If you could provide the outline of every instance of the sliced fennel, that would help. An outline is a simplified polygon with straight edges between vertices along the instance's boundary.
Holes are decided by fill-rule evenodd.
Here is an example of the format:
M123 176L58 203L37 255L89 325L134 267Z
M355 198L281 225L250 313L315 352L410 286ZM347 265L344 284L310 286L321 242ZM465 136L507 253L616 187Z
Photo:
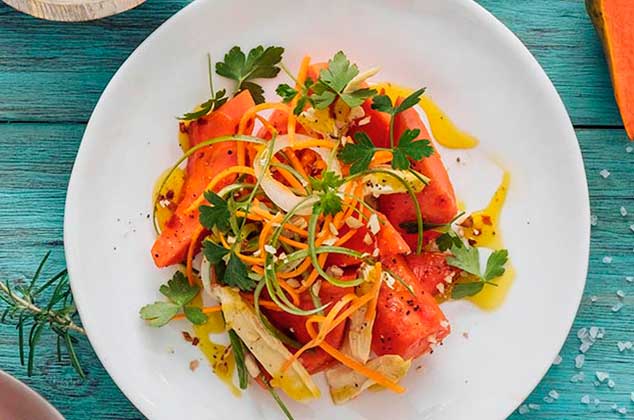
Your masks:
M213 285L213 293L221 303L224 317L228 328L234 330L246 345L250 352L261 364L268 373L272 375L271 385L280 388L293 399L301 401L320 397L319 389L314 383L310 375L297 359L283 373L282 368L292 355L280 340L271 335L250 306L244 302L237 291L229 287Z

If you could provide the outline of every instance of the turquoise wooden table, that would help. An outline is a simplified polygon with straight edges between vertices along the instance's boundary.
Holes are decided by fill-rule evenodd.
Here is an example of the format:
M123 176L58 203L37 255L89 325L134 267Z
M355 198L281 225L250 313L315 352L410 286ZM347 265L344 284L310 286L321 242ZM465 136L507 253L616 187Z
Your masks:
M629 277L634 275L634 154L628 143L614 102L603 54L581 0L480 0L480 3L514 31L538 59L558 89L572 118L584 157L594 217L588 281L576 322L561 352L561 363L554 365L512 419L601 419L634 418L634 350L626 349L634 338L634 285ZM68 24L45 22L23 15L0 3L0 280L29 277L46 250L53 250L51 270L64 265L62 234L63 209L67 182L84 127L100 94L121 63L148 34L189 2L182 0L152 0L128 13L92 23ZM78 346L79 355L88 373L88 379L81 382L67 363L57 361L53 339L40 349L34 376L28 378L19 363L15 330L0 325L0 367L19 378L47 397L68 419L130 419L143 417L115 386L85 339ZM582 367L579 356L583 327L587 334L602 335L586 353ZM607 373L610 377L599 383L596 372ZM610 174L606 179L599 173L605 168ZM619 289L625 297L616 296Z

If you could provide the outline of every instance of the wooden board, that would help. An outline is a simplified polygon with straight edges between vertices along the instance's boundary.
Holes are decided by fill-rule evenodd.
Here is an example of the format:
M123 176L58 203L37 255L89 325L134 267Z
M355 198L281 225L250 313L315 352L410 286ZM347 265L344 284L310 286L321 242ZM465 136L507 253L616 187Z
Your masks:
M617 341L634 340L634 284L626 281L626 276L634 276L634 197L634 153L626 153L627 142L612 97L609 79L600 47L584 11L582 0L480 0L482 4L511 28L528 46L544 67L562 96L576 126L587 172L592 211L599 219L592 229L591 255L587 287L574 327L562 351L563 363L552 367L526 402L540 405L540 409L523 415L514 414L511 420L614 419L632 418L631 414L624 416L611 409L613 404L634 411L629 395L634 389L634 351L618 352ZM101 91L116 69L138 44L162 22L186 4L184 0L153 0L123 14L97 21L70 25L33 19L0 3L0 173L0 279L29 277L42 255L52 249L52 270L63 265L62 221L66 186L86 122ZM12 328L0 326L0 367L23 380L45 396L69 419L137 419L143 417L116 387L85 340L79 344L79 355L90 376L86 382L79 381L69 366L56 361L53 341L46 340L37 357L35 377L26 378L17 356L17 336ZM587 352L584 368L576 370L573 359L579 354L578 328L592 326L605 327L606 336ZM595 387L596 371L607 371L616 384L612 390L605 383ZM624 307L614 314L611 308L619 301L616 290L625 291ZM579 402L584 395L600 399L600 404L587 406ZM561 394L557 401L548 403L543 400L552 389ZM571 383L570 378L584 371L585 382ZM606 180L598 174L606 168L612 173ZM619 213L622 205L630 212L624 217ZM613 257L610 265L603 262L605 256Z
M18 10L38 18L48 20L70 22L88 21L114 15L125 11L137 6L146 0L35 0L3 0L5 3Z

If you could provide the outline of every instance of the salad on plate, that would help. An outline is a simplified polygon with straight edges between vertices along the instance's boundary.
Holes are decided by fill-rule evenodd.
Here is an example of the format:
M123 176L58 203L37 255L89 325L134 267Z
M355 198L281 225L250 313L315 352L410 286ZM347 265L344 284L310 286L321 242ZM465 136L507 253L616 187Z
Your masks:
M469 215L464 214L438 150L421 116L429 118L435 139L451 147L474 147L478 141L458 131L421 89L407 89L392 83L374 83L379 67L361 71L341 50L326 62L314 62L304 56L295 75L282 62L284 48L259 46L246 53L234 46L215 67L215 73L231 81L232 89L214 90L210 60L210 99L179 118L181 156L160 176L155 187L153 221L158 235L150 252L157 268L177 267L171 279L158 289L165 299L142 307L139 314L150 326L160 327L179 319L191 323L194 335L185 334L207 357L215 373L237 393L255 384L271 393L288 418L293 418L277 392L281 391L294 400L307 401L321 396L312 376L324 372L333 403L343 404L369 389L386 389L400 394L406 390L400 383L412 365L412 361L432 352L452 331L440 305L445 300L470 299L477 303L511 280L507 251L502 248L497 223L508 186L507 175L486 209ZM276 86L277 101L266 101L260 79L276 79L283 70L289 80ZM226 344L213 342L209 334L227 333Z

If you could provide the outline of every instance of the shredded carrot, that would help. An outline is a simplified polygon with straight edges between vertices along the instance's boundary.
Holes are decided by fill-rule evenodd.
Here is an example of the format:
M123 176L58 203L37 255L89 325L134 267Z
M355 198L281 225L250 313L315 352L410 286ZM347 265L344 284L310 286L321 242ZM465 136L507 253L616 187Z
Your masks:
M393 160L393 156L391 151L384 151L382 150L375 153L371 162L370 167L376 167L376 166L390 162Z
M276 167L275 169L279 172L290 185L290 186L295 188L301 192L301 193L306 194L307 192L305 188L294 175L293 175L284 168ZM280 160L273 156L273 161L280 164Z
M264 258L262 257L255 257L242 254L239 252L235 251L235 254L244 262L248 264L260 265L264 264ZM227 249L231 249L232 247L227 241L224 235L219 235L222 245Z
M264 308L278 312L282 312L283 310L275 303L271 301L262 299L259 299L259 305ZM254 304L254 300L253 295L246 293L241 293L241 297L246 300L252 304Z
M397 393L401 393L405 392L405 388L390 379L381 373L371 369L352 358L346 355L329 344L324 340L319 346L330 355L344 365L349 368L372 380L376 383L385 387ZM316 337L316 333L312 324L308 327L308 332L311 337Z
M270 219L275 216L264 209L261 208L256 205L252 205L250 211L253 213L266 219ZM283 227L288 230L298 234L301 236L305 237L309 236L307 231L287 222Z
M232 174L240 173L241 174L247 174L255 177L255 172L251 167L243 166L232 166L220 172L215 176L212 179L206 187L204 191L212 191L216 185L226 177ZM186 212L188 213L199 207L201 203L205 200L204 195L201 195L187 208Z
M280 241L300 249L307 249L308 245L305 243L299 242L282 235L278 237Z
M294 149L305 149L313 147L323 147L331 149L337 145L336 141L320 139L310 138L304 140L296 141L295 143L291 143L291 147Z
M193 273L193 266L194 250L201 234L205 231L204 227L199 225L198 227L192 235L188 249L186 260L186 276L188 280L189 284L193 286L195 283L195 279Z
M255 116L258 112L269 109L278 109L283 110L289 112L289 106L285 104L281 103L261 103L263 104L256 105L252 107L244 113L239 123L238 128L238 134L244 134L248 124ZM237 159L238 165L245 165L245 142L237 142Z
M305 169L302 164L297 157L294 150L291 148L287 148L286 147L285 152L289 159L292 166L306 179L310 178L309 177Z
M291 111L289 112L287 126L287 131L291 144L294 144L295 139L296 117L293 111L296 105L299 95L296 95L291 102L289 107ZM308 56L304 56L300 64L300 67L298 72L297 81L295 88L298 92L302 91L310 63L310 56L306 55Z
M219 304L218 306L214 306L201 308L202 313L207 314L213 313L222 311L221 310L221 306ZM180 313L171 318L174 320L181 320L186 318L186 317L184 313Z

